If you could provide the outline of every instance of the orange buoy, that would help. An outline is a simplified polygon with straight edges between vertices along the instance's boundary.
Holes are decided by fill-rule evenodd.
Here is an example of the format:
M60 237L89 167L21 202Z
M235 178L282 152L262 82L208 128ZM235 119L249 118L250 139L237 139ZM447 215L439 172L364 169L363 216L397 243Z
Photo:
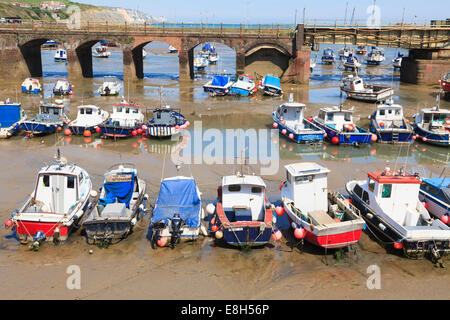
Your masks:
M417 138L414 134L412 137L412 140L416 140Z
M85 139L84 137L84 142L87 144L91 143L91 141L92 141L90 137L86 137Z
M372 134L371 139L372 142L376 142L377 140L377 135L376 134Z
M333 218L333 221L337 222L335 223L339 223L342 221L338 218L337 217Z
M217 240L218 239L219 240L223 238L223 231L221 231L219 230L215 232L215 236Z
M158 239L157 244L160 247L164 247L167 243L168 240L167 237L160 237L160 239Z
M64 132L64 133L66 136L70 136L71 134L71 130L68 128L66 128Z
M7 228L7 229L12 227L13 226L13 222L9 219L8 218L5 222L5 228Z
M220 228L216 225L213 225L211 229L212 229L213 232L217 232L219 229Z
M303 228L299 227L294 230L294 236L298 239L302 239L304 238L306 234L306 230Z
M278 206L275 208L275 212L277 216L281 216L283 215L285 211L284 207Z
M339 138L335 136L335 137L332 138L332 143L334 144L338 144L339 142Z
M90 137L91 135L91 131L87 130L85 130L83 134L85 137Z
M278 126L278 123L274 122L273 124L273 128L276 128L274 129L278 128L279 124Z
M62 129L62 127L58 126L57 129L57 131L61 131Z
M379 125L382 129L385 125L383 122L380 122Z

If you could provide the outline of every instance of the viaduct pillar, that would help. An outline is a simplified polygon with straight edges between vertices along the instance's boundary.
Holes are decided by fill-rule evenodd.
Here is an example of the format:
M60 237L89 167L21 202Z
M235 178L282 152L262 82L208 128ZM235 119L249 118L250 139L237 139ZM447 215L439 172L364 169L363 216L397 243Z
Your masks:
M400 81L408 83L419 84L436 84L439 79L450 69L450 49L410 49L408 57L403 57L402 60L400 72Z
M288 82L300 84L309 84L310 68L310 49L308 46L304 46L304 24L299 24L296 29L295 36L293 40L293 56L290 62L288 69L284 73L282 77L282 82Z

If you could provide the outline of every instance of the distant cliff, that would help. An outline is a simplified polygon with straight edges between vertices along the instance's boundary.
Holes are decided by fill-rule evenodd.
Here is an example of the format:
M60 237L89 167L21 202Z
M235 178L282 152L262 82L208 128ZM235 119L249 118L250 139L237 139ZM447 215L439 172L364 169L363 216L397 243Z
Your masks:
M94 7L96 8L83 9L81 12L81 17L82 23L89 21L93 23L97 21L100 22L104 22L108 21L109 23L120 24L126 23L131 24L142 24L145 22L150 23L154 23L166 21L165 17L154 17L140 11L128 9L120 8Z

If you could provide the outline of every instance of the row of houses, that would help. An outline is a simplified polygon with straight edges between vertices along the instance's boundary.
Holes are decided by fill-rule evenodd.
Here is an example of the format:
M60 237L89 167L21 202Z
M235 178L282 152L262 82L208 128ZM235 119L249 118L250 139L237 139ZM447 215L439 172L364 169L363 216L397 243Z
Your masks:
M66 4L62 2L58 1L42 1L39 6L40 9L45 10L53 11L58 10L62 10L66 9ZM23 8L30 8L34 7L33 5L16 2L10 2L2 1L4 2L0 2L0 3L8 5L17 6Z

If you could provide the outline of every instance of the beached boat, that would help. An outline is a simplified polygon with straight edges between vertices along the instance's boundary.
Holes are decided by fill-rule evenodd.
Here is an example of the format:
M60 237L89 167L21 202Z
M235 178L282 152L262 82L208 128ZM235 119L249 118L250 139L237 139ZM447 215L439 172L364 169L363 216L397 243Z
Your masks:
M377 141L383 143L401 144L402 143L410 143L414 135L413 130L409 122L404 116L402 106L398 104L394 104L390 101L382 104L379 104L373 114L369 118L369 127L371 131L377 135Z
M37 251L42 241L54 241L55 243L67 240L70 233L73 228L78 226L80 220L89 208L90 201L97 195L91 194L92 184L89 175L84 169L74 164L67 164L67 160L61 157L58 149L55 163L43 167L38 173L35 188L26 202L21 209L15 211L7 223L14 227L16 235L24 245L29 241L32 241L31 248Z
M102 131L98 128L102 124L108 119L109 115L107 111L103 110L96 106L92 105L83 105L78 107L78 111L77 118L68 125L68 128L71 132L71 134L80 135L89 135L89 136L97 131ZM85 133L88 131L90 132L89 134Z
M100 58L109 58L111 54L111 53L106 46L101 45L101 46L96 47L94 48L93 57Z
M345 70L349 69L353 71L354 70L358 71L358 70L361 66L361 64L357 59L351 52L343 63Z
M310 72L313 72L313 70L316 66L316 62L314 60L310 59Z
M165 106L152 110L154 116L146 124L142 126L142 130L146 132L146 136L147 135L151 137L164 138L169 138L173 136L178 134L189 126L189 123L181 113L180 109L171 108L170 106Z
M276 111L272 111L273 127L279 130L279 132L295 142L300 143L312 144L317 143L322 143L324 138L325 132L311 121L304 119L304 111L307 105L300 103L294 102L291 93L289 101L279 106Z
M8 98L4 101L0 101L0 138L8 138L12 136L17 133L20 129L21 122L26 121L27 117L20 103L11 102Z
M398 52L397 57L392 60L392 63L394 68L401 68L402 58L405 56L402 53Z
M21 86L22 90L22 92L27 93L31 93L36 94L42 91L42 88L40 83L38 79L32 78L26 78L23 82Z
M99 125L100 131L103 136L115 138L124 138L137 135L140 130L142 132L141 126L144 124L144 116L142 112L142 107L138 105L130 104L125 101L122 103L113 105L113 111L107 121Z
M369 102L384 101L391 98L394 94L394 90L390 87L377 85L371 85L364 83L362 78L357 75L348 75L343 78L340 87L341 92L345 92L348 98Z
M355 206L359 209L371 232L379 233L383 241L392 243L396 249L402 249L407 257L420 258L426 253L431 254L437 260L442 254L450 252L450 228L438 219L432 219L419 198L419 190L421 182L416 175L409 174L402 170L394 171L386 168L380 171L369 172L367 181L349 181L346 185L346 189L352 199Z
M89 244L94 244L97 242L108 244L124 239L132 232L134 226L140 218L140 214L146 211L146 184L144 180L139 177L137 168L134 164L126 163L121 163L113 166L108 169L104 176L104 182L99 192L99 195L93 203L93 209L86 216L82 223L82 226L86 233L87 240Z
M384 52L380 49L378 47L372 46L370 51L366 54L365 59L367 63L367 64L378 65L383 61L385 60Z
M25 120L21 122L21 129L27 133L27 135L41 135L48 134L56 132L58 128L62 128L69 120L64 112L64 105L61 105L62 101L55 101L56 103L45 102L41 103L38 114L33 119L29 120Z
M71 95L73 86L72 85L67 79L58 79L54 86L53 91L54 95Z
M323 63L327 64L331 64L335 62L336 60L336 56L334 52L331 48L328 48L323 51L322 57L321 59Z
M351 54L353 54L353 50L354 49L345 47L338 50L339 57L340 55L340 57L345 59Z
M287 179L282 185L281 190L281 195L283 208L281 213L286 212L294 232L294 236L299 239L304 239L313 244L325 248L341 248L349 246L358 242L365 224L360 214L359 210L355 207L340 194L336 192L332 192L328 191L327 180L327 175L330 171L318 164L305 162L301 163L290 164L285 166Z
M219 199L215 206L214 215L211 221L211 229L214 234L217 241L224 241L231 246L246 247L263 246L269 242L274 228L274 217L272 207L266 196L266 185L260 176L252 175L245 175L238 172L234 175L222 177L222 185L218 188Z
M444 93L445 97L449 97L450 95L450 71L448 71L445 76L441 77L443 78L439 80L439 82Z
M421 109L419 113L413 116L415 121L414 126L414 131L416 134L416 138L420 138L424 142L439 146L450 147L450 110L446 109L439 109L439 100L437 105L432 108L427 108Z
M101 96L114 96L119 95L122 86L118 79L116 77L112 76L105 76L102 84L97 91Z
M168 49L168 53L175 53L179 51L174 47L171 45L169 45Z
M262 81L261 82L260 89L262 89L265 95L274 96L279 96L283 94L282 88L281 87L280 78L272 76L273 75L266 75Z
M67 61L67 51L64 49L60 48L56 50L54 57L54 61L57 62L63 62Z
M157 246L163 247L167 245L173 249L180 241L196 240L201 232L208 236L206 228L201 224L204 217L204 212L201 205L201 194L193 177L176 176L174 177L166 178L162 180L158 197L153 212L147 235L153 249Z
M356 54L361 55L365 55L367 52L366 48L364 47L366 46L359 45L358 47L357 45Z
M419 200L423 202L427 210L435 217L439 219L444 223L448 225L450 222L450 177L444 177L423 179L419 191Z
M237 82L233 83L229 92L229 95L236 96L247 96L252 95L257 92L257 88L255 83L255 79L251 76L243 74L239 76Z
M203 85L204 92L205 92L212 96L223 96L227 95L233 82L231 80L228 76L218 75L214 75L212 80Z
M219 59L219 54L218 56L217 52L211 52L208 57L209 64L215 64L217 63Z
M201 56L197 56L194 60L194 68L198 71L202 71L208 66L209 62L207 58Z
M314 117L314 124L326 132L326 138L334 144L345 145L352 145L357 146L370 143L372 139L372 134L366 130L356 125L353 120L353 110L343 110L341 106L333 106L331 107L324 107L320 109L318 116Z

